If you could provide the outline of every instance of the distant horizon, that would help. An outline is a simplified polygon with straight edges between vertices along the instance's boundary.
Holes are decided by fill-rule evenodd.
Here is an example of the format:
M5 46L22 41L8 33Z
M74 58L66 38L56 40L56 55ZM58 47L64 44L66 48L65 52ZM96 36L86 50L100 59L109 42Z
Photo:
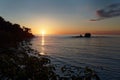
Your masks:
M69 34L46 34L43 36L55 36L59 35L57 36L62 35L72 35L70 36L74 35L79 36L80 35L84 36L85 33L79 34L80 33L71 34L73 33ZM112 35L119 36L120 34L115 33L117 34L113 33L115 34L111 33L91 33L92 37L94 35L103 35L107 36L108 35ZM33 35L42 36L42 34L41 34L35 34Z
M79 32L79 33L77 32L76 33L62 33L62 34L53 33L53 34L47 34L46 32L45 35L80 35L81 34L81 35L84 35L85 33L91 33L92 35L120 35L120 31L94 31L94 32L91 31L91 32L90 31L89 32ZM35 35L41 35L41 33L35 34ZM33 34L34 34L34 33Z

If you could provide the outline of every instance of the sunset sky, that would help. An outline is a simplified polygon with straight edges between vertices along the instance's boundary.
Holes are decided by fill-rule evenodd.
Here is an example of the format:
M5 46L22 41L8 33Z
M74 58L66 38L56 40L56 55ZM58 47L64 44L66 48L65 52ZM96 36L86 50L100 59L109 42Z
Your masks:
M101 12L97 13L99 14L97 16L96 13L97 11L105 8L105 9L107 8L106 6L113 4L120 3L120 0L0 0L0 16L13 23L17 23L23 26L29 27L31 28L33 33L35 34L39 34L44 30L46 34L82 34L86 32L97 33L107 33L116 34L120 34L120 17L119 15L115 16L110 17L111 15L110 16L106 18L106 16ZM95 21L94 20L92 21L91 19L95 19L101 17L100 18L105 18L105 19ZM118 4L119 6L119 14L120 14L120 5ZM118 15L118 12L117 13Z

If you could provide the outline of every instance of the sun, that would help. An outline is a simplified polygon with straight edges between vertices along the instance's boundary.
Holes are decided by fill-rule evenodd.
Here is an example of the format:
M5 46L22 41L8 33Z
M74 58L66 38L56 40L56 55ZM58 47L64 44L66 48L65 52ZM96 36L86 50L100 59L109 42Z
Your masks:
M44 35L45 35L45 30L41 30L41 34Z

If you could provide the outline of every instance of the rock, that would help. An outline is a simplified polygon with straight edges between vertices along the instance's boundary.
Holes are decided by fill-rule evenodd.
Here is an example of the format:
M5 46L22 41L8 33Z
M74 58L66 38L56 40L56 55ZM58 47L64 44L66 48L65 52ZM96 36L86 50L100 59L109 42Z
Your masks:
M83 37L80 33L80 36L78 37Z
M90 38L91 37L91 33L85 33L84 37Z

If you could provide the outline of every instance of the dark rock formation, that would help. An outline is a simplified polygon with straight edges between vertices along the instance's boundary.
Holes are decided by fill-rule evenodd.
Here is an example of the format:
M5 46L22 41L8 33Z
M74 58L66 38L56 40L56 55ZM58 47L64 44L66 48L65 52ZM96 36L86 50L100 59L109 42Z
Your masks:
M85 35L83 37L81 34L78 36L72 36L72 38L90 38L91 37L91 33L85 33Z
M80 34L79 36L71 36L74 38L79 38L84 37Z
M84 37L90 38L91 37L91 33L85 33Z
M80 36L78 37L83 37L80 33Z

